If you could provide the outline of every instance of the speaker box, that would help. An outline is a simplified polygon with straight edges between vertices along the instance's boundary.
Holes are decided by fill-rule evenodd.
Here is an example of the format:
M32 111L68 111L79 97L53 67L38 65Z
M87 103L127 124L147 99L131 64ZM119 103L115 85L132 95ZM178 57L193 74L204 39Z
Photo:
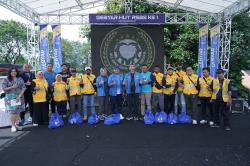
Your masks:
M243 113L244 111L244 99L240 98L236 99L232 99L232 103L230 109L232 113Z

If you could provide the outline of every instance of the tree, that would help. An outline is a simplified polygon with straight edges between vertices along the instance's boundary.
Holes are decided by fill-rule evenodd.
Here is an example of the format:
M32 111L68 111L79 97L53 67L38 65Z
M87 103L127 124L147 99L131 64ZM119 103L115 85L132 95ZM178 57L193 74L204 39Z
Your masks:
M26 28L24 24L17 22L13 21L9 21L1 20L0 23L0 61L2 62L14 64L19 60L23 61L26 50L27 41L26 32Z

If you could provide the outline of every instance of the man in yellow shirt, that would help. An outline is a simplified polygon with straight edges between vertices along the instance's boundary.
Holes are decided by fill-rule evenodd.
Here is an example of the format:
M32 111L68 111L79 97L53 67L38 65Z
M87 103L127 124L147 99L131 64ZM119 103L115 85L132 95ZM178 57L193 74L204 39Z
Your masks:
M76 71L73 67L73 69L71 69L71 76L72 77L68 78L67 83L69 88L70 104L70 109L71 113L76 112L80 113L81 109L81 92L80 83L81 79L76 76Z
M171 67L170 66L167 70L167 75L165 75L163 80L162 82L164 97L164 102L165 110L169 115L169 113L173 113L174 111L175 95L178 87L177 78L173 73L174 73L174 69Z
M184 87L183 91L185 98L186 102L186 106L187 114L188 114L192 117L193 121L193 124L196 125L197 123L198 117L197 100L197 96L198 92L197 88L198 82L198 77L194 72L192 68L193 67L187 67L186 70L186 74L183 78L183 83Z
M186 104L183 92L184 87L183 86L183 76L187 74L186 73L182 68L182 64L180 63L178 63L176 67L176 70L174 74L177 76L178 86L178 87L175 97L175 113L178 114L180 112L186 112ZM178 110L179 106L180 103L180 106L181 110Z
M84 120L87 120L87 115L88 117L87 111L88 101L90 101L91 114L95 113L94 97L95 91L96 93L95 87L96 89L96 77L91 72L91 67L85 67L85 74L83 74L81 79L83 86L82 91L81 91L83 95L83 110Z
M214 125L211 126L214 127L221 127L219 126L220 122L220 115L222 115L224 124L225 130L231 130L229 120L229 114L230 116L229 108L231 104L232 100L231 99L231 84L230 80L226 79L224 76L224 72L222 69L218 69L217 72L217 76L218 78L213 80L212 91L213 91L212 96L212 100L214 115Z
M153 78L152 97L152 103L153 111L156 112L158 111L158 104L160 109L162 112L164 109L164 99L162 83L163 77L163 73L160 72L160 68L159 66L155 66L154 69Z
M203 124L207 123L208 121L209 120L209 123L210 126L213 125L213 113L211 103L212 89L211 84L212 86L213 76L212 78L209 74L209 68L206 67L202 69L203 75L203 76L199 78L198 86L199 90L199 97L201 104L201 119L200 123ZM207 114L207 107L209 111ZM209 118L208 120L208 113L209 113Z

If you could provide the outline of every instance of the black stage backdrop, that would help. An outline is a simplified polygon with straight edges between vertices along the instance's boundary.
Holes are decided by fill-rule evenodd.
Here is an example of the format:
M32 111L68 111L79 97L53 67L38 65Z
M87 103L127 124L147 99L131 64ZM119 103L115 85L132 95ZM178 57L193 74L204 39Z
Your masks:
M164 61L164 50L163 46L164 38L164 34L163 26L157 25L141 25L137 26L117 25L91 25L91 46L92 58L93 74L99 74L99 69L102 67L106 67L110 73L113 66L119 66L122 72L128 72L130 64L135 64L138 71L140 71L140 65L146 64L152 68L153 66L158 65L163 69Z

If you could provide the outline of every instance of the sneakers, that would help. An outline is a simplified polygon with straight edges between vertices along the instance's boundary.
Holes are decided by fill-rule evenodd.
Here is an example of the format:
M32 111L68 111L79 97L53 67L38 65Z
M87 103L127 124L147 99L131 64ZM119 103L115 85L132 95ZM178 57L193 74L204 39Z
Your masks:
M84 114L84 116L83 120L86 121L88 119L86 114L85 116Z
M65 115L62 115L63 118L67 118L67 115L63 114Z
M18 125L20 126L24 126L25 124L25 119L21 119L21 120Z
M35 123L34 122L33 126L36 127L39 125Z
M13 126L12 125L11 130L12 133L17 132L17 130L15 126Z
M200 124L206 124L207 122L207 120L202 120L201 119Z
M193 125L197 125L197 120L193 120L192 123Z
M138 121L140 119L138 117L134 117L134 121Z
M225 126L225 130L228 131L232 130L231 129L230 126Z
M16 126L16 130L20 131L24 128L22 126Z
M104 115L99 115L98 118L99 119L103 121L105 119Z
M213 128L217 128L221 127L217 124L214 124L210 126Z
M126 117L126 121L127 120L129 121L133 119L133 117Z
M213 121L209 121L209 125L211 126L215 124L214 123Z
M27 123L32 123L32 117L29 117L27 121L29 122Z
M120 119L123 120L124 118L121 113L120 115Z

